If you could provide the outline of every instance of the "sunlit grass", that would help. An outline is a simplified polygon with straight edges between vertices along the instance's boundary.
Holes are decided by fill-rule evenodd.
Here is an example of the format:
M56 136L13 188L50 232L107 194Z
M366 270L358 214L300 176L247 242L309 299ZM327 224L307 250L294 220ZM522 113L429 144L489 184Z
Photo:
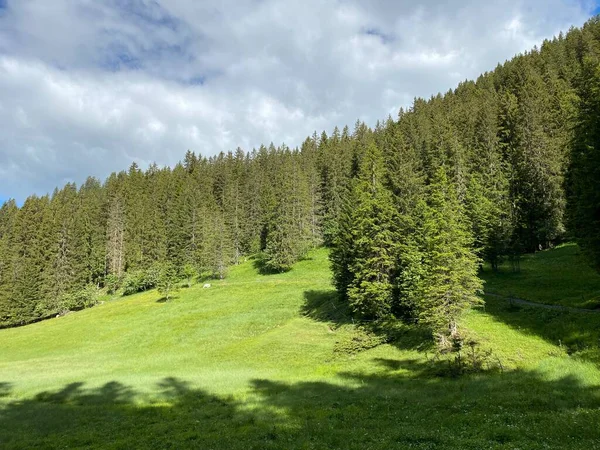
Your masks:
M541 303L593 309L600 308L600 275L588 265L576 244L562 244L556 248L522 256L520 263L520 270L516 272L512 270L511 265L507 262L500 266L499 271L495 274L488 266L483 274L486 291L509 296L513 296L532 301Z
M553 311L544 313L526 308L512 308L500 299L489 299L485 308L468 313L463 322L482 349L490 349L498 367L493 372L453 378L435 376L431 366L449 364L446 360L436 363L434 353L421 350L417 337L408 330L393 342L355 353L338 352L355 337L356 329L332 294L326 250L316 251L286 274L259 275L250 260L232 269L229 277L206 290L199 286L181 290L173 301L162 304L156 291L111 300L97 307L21 328L0 330L0 448L195 448L258 449L519 448L597 448L600 441L600 371L594 359L599 350L590 327L600 329L597 319Z

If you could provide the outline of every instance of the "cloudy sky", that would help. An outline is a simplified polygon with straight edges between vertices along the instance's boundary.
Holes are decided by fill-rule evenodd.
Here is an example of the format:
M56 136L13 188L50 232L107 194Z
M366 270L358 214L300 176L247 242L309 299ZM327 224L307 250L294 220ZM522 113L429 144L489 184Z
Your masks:
M29 193L43 194L69 181L82 182L89 174L103 179L111 172L127 168L134 160L143 167L152 162L173 166L189 148L206 156L240 147L248 151L264 142L296 146L310 133L364 120L370 125L409 104L415 96L426 96L454 87L461 80L471 78L571 26L580 26L598 9L594 1L581 0L478 1L349 0L220 0L0 0L0 201L12 197L21 202Z

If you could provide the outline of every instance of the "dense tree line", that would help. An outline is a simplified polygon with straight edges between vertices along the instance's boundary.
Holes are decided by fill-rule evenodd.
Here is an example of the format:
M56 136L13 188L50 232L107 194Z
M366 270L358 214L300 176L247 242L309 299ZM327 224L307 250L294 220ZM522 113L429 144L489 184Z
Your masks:
M242 150L205 159L188 151L183 162L172 168L160 168L153 165L143 172L134 162L127 172L113 174L103 183L91 178L79 188L70 183L50 196L30 196L19 209L11 199L0 208L0 324L5 325L25 323L85 305L83 301L74 305L72 296L83 300L91 286L104 287L113 292L120 288L127 294L158 286L163 272L170 272L179 277L190 279L197 274L224 278L228 267L239 262L244 255L260 255L265 270L278 271L286 270L311 247L320 244L320 229L315 224L322 204L316 199L319 181L312 173L317 167L305 157L310 153L271 145L246 154ZM309 139L304 147L315 146Z
M68 309L86 306L93 286L133 292L158 285L166 264L169 272L189 280L198 274L223 278L228 267L251 255L257 257L264 271L286 271L314 245L330 245L335 286L357 315L369 320L403 316L429 325L442 339L454 336L462 311L480 302L477 296L482 287L476 273L485 260L494 268L507 258L518 271L519 255L553 245L569 232L578 239L600 268L600 215L598 186L600 102L600 23L596 17L582 27L561 35L444 94L414 101L413 106L371 129L363 123L307 138L300 148L264 146L250 152L239 150L207 158L188 151L181 163L170 169L151 166L145 171L133 163L128 171L113 174L103 183L90 177L80 188L70 183L48 196L30 196L20 208L11 200L0 207L0 326L26 323Z

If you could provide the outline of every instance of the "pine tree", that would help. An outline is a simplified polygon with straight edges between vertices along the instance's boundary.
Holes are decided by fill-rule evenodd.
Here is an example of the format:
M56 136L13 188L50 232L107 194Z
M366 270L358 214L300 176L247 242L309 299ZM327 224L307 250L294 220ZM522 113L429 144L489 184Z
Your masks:
M581 103L578 123L575 132L568 179L569 201L569 218L572 232L593 266L600 272L600 67L596 59L589 58L585 63L580 90Z
M321 210L321 223L323 238L325 245L331 246L337 233L343 231L338 228L343 213L344 203L350 187L350 176L352 161L351 139L348 128L346 126L341 135L337 127L330 138L323 132L320 138L319 151L321 158L321 182L320 195L322 203Z
M477 104L472 106L476 115L474 122L473 143L473 149L470 155L471 172L468 183L465 201L467 215L472 225L472 230L475 241L474 245L480 258L487 260L495 271L508 251L511 237L513 230L513 223L510 216L511 207L509 186L508 165L503 157L498 116L497 98L492 90L488 79L483 79L479 82L483 88L476 91Z
M157 290L159 294L163 295L163 296L167 302L170 301L174 293L178 290L177 281L177 270L174 264L170 263L163 263L160 269L160 273L157 284Z
M77 252L76 269L80 284L99 284L102 280L105 273L106 251L106 215L105 210L106 206L105 191L98 180L89 177L79 190L75 229L76 238L75 251Z
M453 339L458 336L458 323L463 313L471 307L483 303L478 295L482 290L482 281L477 277L478 259L471 247L473 240L464 213L462 205L458 199L455 187L448 180L444 168L439 168L429 188L428 202L421 206L422 214L422 229L419 239L421 258L413 262L423 267L411 270L411 274L419 273L419 278L413 286L414 290L412 294L420 322L430 327L443 344L447 338Z
M205 208L201 214L202 218L201 240L199 244L196 258L200 272L222 279L225 277L228 267L234 263L234 248L229 229L227 228L222 210L216 204L213 199Z
M354 312L364 318L380 319L390 315L392 307L396 252L395 220L396 216L391 194L384 185L385 173L382 153L371 140L362 156L358 176L352 191L349 229L346 231L348 238L345 242L340 241L337 245L345 245L349 248L335 247L332 253L333 267L336 279L348 282L346 289L347 299ZM352 256L346 262L347 256ZM347 263L347 268L341 265ZM348 280L343 279L350 275Z
M292 266L299 258L303 256L310 246L311 236L310 232L311 220L311 202L308 182L299 160L300 156L297 152L292 153L287 149L283 149L277 174L278 190L266 240L263 258L265 267L268 271L279 272L290 270Z
M124 274L125 268L124 243L125 239L125 215L122 204L122 200L118 197L114 197L108 201L107 238L107 246L106 250L107 260L107 274L111 274L115 275L119 278Z
M47 308L48 312L53 313L58 309L62 296L82 287L84 287L75 283L77 275L76 270L76 254L75 217L74 213L77 202L77 191L75 185L69 183L61 190L55 191L43 223L44 235L48 240L46 248L48 261L44 271L44 279Z
M48 249L44 242L44 229L39 225L45 222L45 217L48 213L49 205L49 196L40 197L32 196L26 199L17 216L16 231L14 241L14 249L15 255L12 270L12 295L9 301L11 305L10 320L12 324L24 324L46 316L52 313L51 307L46 300L45 293L47 287L44 283L44 270L47 266L46 259Z
M17 229L19 210L14 200L9 200L4 203L0 209L0 327L13 324L19 318L14 316L18 314L14 309L13 299L14 279L14 271L17 255L16 249Z

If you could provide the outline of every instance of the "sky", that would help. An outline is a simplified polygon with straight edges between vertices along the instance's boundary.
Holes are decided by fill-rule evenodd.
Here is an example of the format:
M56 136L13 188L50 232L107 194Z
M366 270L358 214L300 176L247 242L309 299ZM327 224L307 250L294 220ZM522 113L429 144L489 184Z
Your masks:
M501 2L470 1L356 0L218 0L0 0L0 202L13 197L20 203L30 194L44 194L68 182L82 183L88 175L104 180L111 172L127 169L135 160L142 168L154 163L173 166L189 149L206 156L240 147L246 151L271 142L296 147L311 133L354 124L358 118L371 125L411 104L413 99L447 91L466 79L471 79L571 26L580 26L600 9L594 0L505 0Z

